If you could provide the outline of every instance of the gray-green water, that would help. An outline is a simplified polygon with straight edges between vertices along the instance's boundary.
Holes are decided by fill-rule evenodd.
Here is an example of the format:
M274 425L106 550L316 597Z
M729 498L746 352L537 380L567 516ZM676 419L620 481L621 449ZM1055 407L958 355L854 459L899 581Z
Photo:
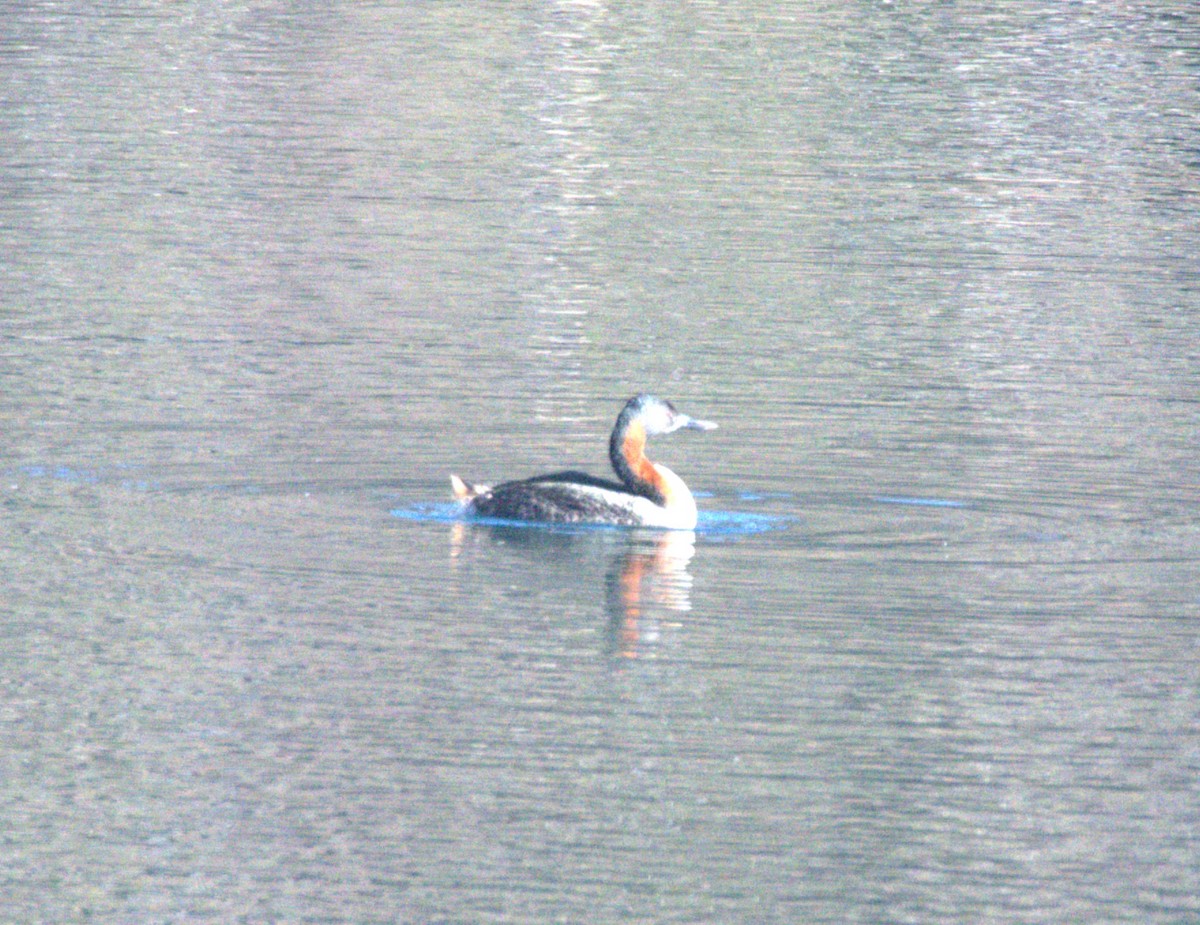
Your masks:
M1200 916L1200 438L1199 15L1184 4L562 3L511 4L6 4L0 44L0 884L5 920L149 922L1185 922ZM693 537L490 530L423 515L448 499L448 471L488 481L570 466L604 474L607 432L624 398L650 389L722 427L651 444L699 495L706 527Z

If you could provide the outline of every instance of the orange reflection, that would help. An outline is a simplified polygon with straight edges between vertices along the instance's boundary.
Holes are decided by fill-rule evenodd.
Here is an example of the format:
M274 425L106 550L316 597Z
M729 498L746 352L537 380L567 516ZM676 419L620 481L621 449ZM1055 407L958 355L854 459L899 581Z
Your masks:
M610 615L614 626L614 646L618 655L627 658L638 658L644 648L659 641L661 622L668 612L681 613L690 610L690 593L692 578L687 568L695 552L695 533L688 531L672 531L661 533L635 535L619 562L616 576L617 600L612 602Z

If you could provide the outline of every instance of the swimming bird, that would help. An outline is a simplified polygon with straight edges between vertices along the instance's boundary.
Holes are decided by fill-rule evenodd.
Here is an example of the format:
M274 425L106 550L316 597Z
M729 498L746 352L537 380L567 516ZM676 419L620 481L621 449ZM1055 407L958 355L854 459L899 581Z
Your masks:
M518 521L605 524L691 530L696 526L697 510L693 496L682 479L665 466L651 462L644 453L647 438L685 429L705 431L715 429L717 424L683 415L671 403L644 393L631 398L619 414L609 441L609 458L619 481L597 478L578 471L565 471L489 486L468 483L452 473L450 477L454 498L462 503L464 512L477 516Z

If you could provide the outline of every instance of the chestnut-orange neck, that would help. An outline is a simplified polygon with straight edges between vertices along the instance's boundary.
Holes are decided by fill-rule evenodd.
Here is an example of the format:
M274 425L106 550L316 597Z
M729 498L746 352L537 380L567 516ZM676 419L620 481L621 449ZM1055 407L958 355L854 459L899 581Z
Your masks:
M610 460L617 475L632 492L643 496L660 505L665 505L666 501L664 482L654 465L645 455L646 433L643 424L636 419L614 429L610 444Z

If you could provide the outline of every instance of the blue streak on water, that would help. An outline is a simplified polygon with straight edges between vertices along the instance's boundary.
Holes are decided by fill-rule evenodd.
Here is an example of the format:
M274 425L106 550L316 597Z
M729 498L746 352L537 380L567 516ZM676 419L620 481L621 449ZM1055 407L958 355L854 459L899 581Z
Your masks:
M397 508L390 511L391 515L401 519L419 522L452 523L464 520L460 505L454 502L445 503L417 503L401 508Z
M898 505L949 508L964 508L969 506L964 502L946 499L897 496L876 496L870 499L876 503Z
M701 534L721 536L736 536L762 533L767 531L787 529L790 518L782 516L736 511L701 511L698 516L696 532Z
M515 527L559 532L602 531L622 531L641 528L604 524L562 524L465 516L457 502L443 503L417 503L391 510L389 514L400 519L417 522L440 523L453 523L460 522L490 526ZM694 533L702 535L731 537L755 534L773 530L786 529L790 519L785 517L734 511L701 511Z
M112 475L105 470L95 470L79 469L64 465L46 465L32 464L20 466L3 474L5 478L13 478L19 475L31 478L48 478L52 480L75 484L97 484L112 480ZM116 481L122 488L147 492L160 486L157 482L136 478L125 477ZM126 472L134 472L140 469L139 465L121 464L112 468Z
M770 500L788 500L793 496L788 492L749 492L741 492L736 496L743 501L756 502Z
M57 465L52 467L43 465L26 465L17 467L16 472L31 478L49 478L59 481L88 484L96 483L101 480L96 473L90 471L77 469L62 465Z

